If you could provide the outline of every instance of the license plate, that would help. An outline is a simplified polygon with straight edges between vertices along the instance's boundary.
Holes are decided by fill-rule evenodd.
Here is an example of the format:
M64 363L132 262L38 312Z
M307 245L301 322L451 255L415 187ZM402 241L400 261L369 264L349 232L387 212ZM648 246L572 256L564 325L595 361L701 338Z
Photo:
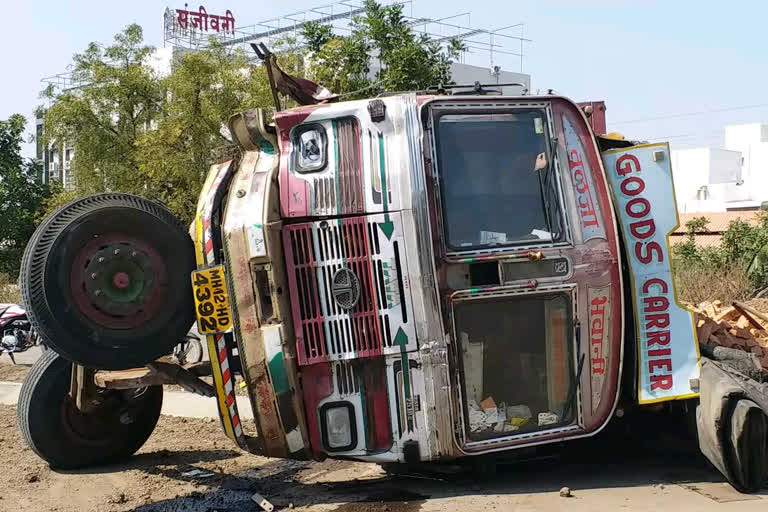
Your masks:
M230 310L229 299L225 276L225 268L220 265L200 270L193 271L191 275L196 313L199 333L204 335L228 332L232 326L232 319Z

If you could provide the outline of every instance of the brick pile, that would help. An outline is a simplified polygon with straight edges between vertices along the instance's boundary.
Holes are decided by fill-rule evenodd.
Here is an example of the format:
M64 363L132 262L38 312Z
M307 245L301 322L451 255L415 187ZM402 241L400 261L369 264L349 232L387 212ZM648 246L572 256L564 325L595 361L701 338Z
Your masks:
M762 364L763 368L768 369L768 317L744 304L735 302L730 306L723 306L721 300L700 304L694 308L699 343L707 345L714 345L741 350L755 354Z

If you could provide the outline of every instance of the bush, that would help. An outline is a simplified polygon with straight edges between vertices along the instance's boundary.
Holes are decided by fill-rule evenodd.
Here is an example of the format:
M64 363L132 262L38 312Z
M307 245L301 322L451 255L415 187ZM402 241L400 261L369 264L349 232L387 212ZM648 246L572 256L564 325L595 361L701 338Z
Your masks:
M755 288L751 280L747 277L746 265L740 264L724 267L724 268L706 264L686 265L678 260L674 267L674 274L675 286L678 300L695 304L707 301L720 300L727 304L733 301L742 301L747 300L753 296Z
M24 246L20 247L8 247L0 249L0 273L9 276L15 276L19 274L20 264L24 250Z
M721 246L712 247L700 247L696 245L695 233L706 232L707 219L703 217L694 218L686 224L686 240L673 248L675 282L678 299L696 304L706 301L720 300L727 303L736 300L746 300L752 297L755 292L768 286L768 212L760 212L757 216L757 225L749 224L739 219L732 221L723 233Z
M6 304L10 303L15 304L20 304L21 302L20 292L18 286L14 281L10 279L9 275L4 273L0 273L0 304Z

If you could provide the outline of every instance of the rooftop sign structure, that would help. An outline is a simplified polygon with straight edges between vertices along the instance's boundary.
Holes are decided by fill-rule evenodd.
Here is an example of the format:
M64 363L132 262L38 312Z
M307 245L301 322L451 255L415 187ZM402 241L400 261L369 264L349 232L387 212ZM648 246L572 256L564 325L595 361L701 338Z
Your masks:
M364 0L342 0L335 3L324 5L247 25L238 24L231 10L225 10L224 14L210 14L204 6L190 9L188 4L184 4L184 9L166 8L163 15L164 46L180 50L197 51L208 48L213 41L234 49L242 49L247 55L253 55L250 43L263 43L275 53L298 50L307 47L301 36L303 25L308 22L330 25L337 34L347 34L351 32L350 24L353 18L365 12ZM517 23L494 29L477 28L470 25L471 13L465 12L438 18L415 17L412 12L414 0L380 0L382 4L411 6L403 11L403 17L415 33L425 35L433 42L445 44L454 39L461 41L466 49L459 58L459 63L486 66L498 77L502 68L510 71L519 64L519 71L523 71L524 44L531 41L524 37L525 23ZM86 85L87 81L68 71L44 78L41 81L59 91L72 90Z
M343 0L338 2L284 15L280 17L256 22L252 25L236 24L231 11L227 10L224 16L209 14L203 5L197 10L189 10L186 4L184 9L166 9L164 15L164 42L166 46L189 50L200 50L209 47L212 41L251 53L250 43L263 43L277 52L298 50L306 45L301 36L303 24L313 22L332 26L337 34L351 33L350 23L354 17L365 13L364 0ZM461 60L468 54L488 56L490 70L498 64L510 70L518 64L522 70L525 43L531 41L524 37L525 26L522 22L494 29L477 28L470 25L471 14L466 12L439 18L414 17L412 13L413 1L381 0L383 4L411 6L402 13L406 22L417 34L423 34L436 43L447 43L453 39L461 40L467 49ZM290 38L291 45L284 44Z

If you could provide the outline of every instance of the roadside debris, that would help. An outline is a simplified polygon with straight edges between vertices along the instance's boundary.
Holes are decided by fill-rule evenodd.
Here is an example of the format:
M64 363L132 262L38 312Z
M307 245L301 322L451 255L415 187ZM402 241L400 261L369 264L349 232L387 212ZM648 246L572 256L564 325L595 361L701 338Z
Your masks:
M729 306L724 307L721 301L702 303L695 307L697 332L699 344L712 345L736 349L754 354L759 360L763 368L768 369L768 317L762 314L745 304L736 302Z
M185 477L202 478L208 478L214 476L214 472L205 471L198 469L193 469L195 470L188 471L181 474L181 476Z
M559 493L560 497L568 498L573 497L573 496L569 487L562 487Z
M265 512L272 512L274 509L274 505L271 503L259 493L256 493L251 496L252 501L259 505Z

